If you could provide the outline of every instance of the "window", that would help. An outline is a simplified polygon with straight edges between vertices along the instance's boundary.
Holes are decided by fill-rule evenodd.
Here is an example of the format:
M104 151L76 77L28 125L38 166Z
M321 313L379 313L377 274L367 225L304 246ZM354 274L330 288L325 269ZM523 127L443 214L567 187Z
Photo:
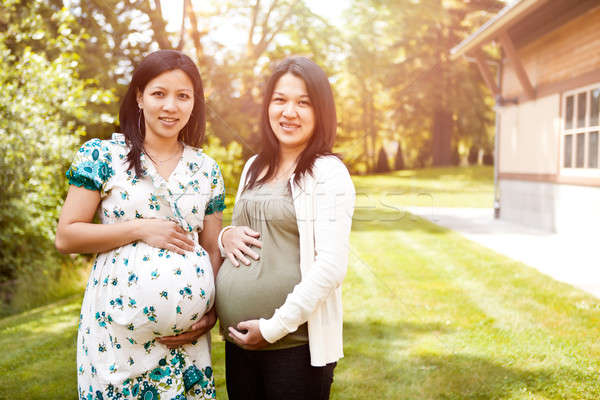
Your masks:
M598 144L599 132L590 132L589 135L589 140L588 163L588 168L598 168L598 153L599 149Z
M564 158L564 168L568 168L572 167L572 143L573 135L565 135L565 142L564 147L565 151Z
M590 174L595 175L600 174L600 167L599 163L600 155L600 83L592 86L564 93L563 108L564 122L562 126L561 144L562 148L561 156L561 172L567 174L586 175Z

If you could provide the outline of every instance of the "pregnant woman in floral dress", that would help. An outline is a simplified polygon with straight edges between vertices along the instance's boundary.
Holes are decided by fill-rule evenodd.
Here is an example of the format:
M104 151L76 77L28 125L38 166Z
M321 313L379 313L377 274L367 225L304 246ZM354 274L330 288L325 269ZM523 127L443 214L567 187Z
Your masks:
M58 250L67 253L98 253L90 275L81 311L77 347L78 391L80 399L197 399L216 398L211 366L209 329L214 323L214 278L221 260L215 239L221 227L221 212L224 208L224 184L218 165L198 148L204 135L205 119L203 90L200 75L191 59L179 52L162 50L151 54L137 67L120 110L121 134L114 134L111 140L93 139L82 145L66 175L71 184L58 225L56 243ZM97 209L101 224L92 223Z

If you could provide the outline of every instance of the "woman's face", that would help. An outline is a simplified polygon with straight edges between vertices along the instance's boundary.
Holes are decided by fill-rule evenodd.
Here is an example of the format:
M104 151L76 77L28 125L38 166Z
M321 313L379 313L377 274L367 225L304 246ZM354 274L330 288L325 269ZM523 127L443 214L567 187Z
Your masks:
M176 140L180 132L188 122L194 106L194 94L193 83L187 74L179 69L162 73L150 81L149 81L142 93L138 92L137 100L139 106L143 109L146 137L156 137L166 139L170 138Z
M280 77L275 86L268 109L269 119L271 128L280 144L282 150L287 150L302 151L307 145L314 131L315 125L315 119L314 110L306 88L305 82L300 78L290 73L286 73Z

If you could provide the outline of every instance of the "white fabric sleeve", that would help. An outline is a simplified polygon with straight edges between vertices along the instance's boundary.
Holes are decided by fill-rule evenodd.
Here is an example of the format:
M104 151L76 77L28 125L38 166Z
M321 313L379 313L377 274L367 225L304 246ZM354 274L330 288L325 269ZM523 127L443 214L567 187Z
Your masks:
M316 177L317 183L313 196L316 196L313 225L314 229L315 253L313 263L308 272L294 288L282 306L278 308L270 319L259 319L259 326L262 336L272 344L287 334L296 330L330 294L335 289L341 285L347 270L349 247L349 238L354 208L355 194L354 186L347 170L341 162L326 165L328 170Z

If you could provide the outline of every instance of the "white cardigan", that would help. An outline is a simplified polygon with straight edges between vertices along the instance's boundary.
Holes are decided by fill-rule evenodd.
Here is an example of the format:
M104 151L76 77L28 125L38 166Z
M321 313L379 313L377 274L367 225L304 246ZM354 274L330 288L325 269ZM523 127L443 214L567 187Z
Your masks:
M298 186L293 184L293 175L290 180L299 233L301 280L287 297L283 305L276 310L270 319L259 319L259 327L262 335L268 342L273 343L297 329L303 322L308 322L308 330L311 365L322 366L336 361L343 356L342 329L342 298L341 285L347 270L349 247L349 241L355 198L354 185L344 164L336 156L323 156L314 161L313 176L305 173ZM244 186L248 169L257 156L253 156L246 162L241 177L236 197L237 202Z

